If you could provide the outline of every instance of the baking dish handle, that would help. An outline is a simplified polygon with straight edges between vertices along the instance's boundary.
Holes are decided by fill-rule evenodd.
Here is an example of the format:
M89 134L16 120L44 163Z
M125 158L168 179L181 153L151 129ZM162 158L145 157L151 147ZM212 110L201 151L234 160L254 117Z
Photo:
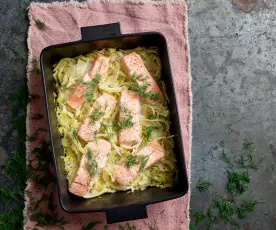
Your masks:
M147 212L146 206L142 205L137 206L137 205L133 206L123 207L113 209L106 211L107 223L110 224L120 222L133 220L146 218L148 217Z
M81 27L81 29L82 41L86 41L93 40L103 39L115 37L119 35L121 35L120 28L120 23L111 23L113 24L97 25L98 26Z

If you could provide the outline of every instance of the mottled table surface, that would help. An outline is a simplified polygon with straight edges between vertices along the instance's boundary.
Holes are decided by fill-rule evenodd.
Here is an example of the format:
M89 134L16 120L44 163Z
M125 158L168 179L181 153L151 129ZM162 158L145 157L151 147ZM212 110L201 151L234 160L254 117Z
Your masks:
M256 211L245 220L238 221L243 229L258 230L276 230L276 142L275 138L276 128L276 86L275 64L276 60L276 27L275 0L211 0L190 0L189 4L189 32L191 59L191 67L193 79L193 136L192 161L191 208L205 211L211 201L215 196L224 194L227 175L224 163L220 159L220 149L212 151L213 147L224 141L225 150L231 156L240 151L242 143L245 138L251 140L256 148L256 163L259 169L250 172L252 183L244 198L253 199L266 202L258 205ZM17 144L17 132L12 129L10 103L7 97L9 93L22 87L26 82L25 68L26 64L26 40L28 24L25 8L30 1L26 0L0 0L0 127L0 166L5 158L11 154ZM196 187L199 179L211 181L212 187L208 193L200 193ZM217 229L233 229L227 225L226 227L218 226ZM196 229L206 229L206 226L200 226ZM4 178L1 174L1 182L4 183Z

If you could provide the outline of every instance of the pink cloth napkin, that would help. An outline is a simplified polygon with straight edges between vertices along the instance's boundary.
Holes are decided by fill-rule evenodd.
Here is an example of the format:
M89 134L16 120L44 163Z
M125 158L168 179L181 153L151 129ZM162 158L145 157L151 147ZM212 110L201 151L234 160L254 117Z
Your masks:
M187 7L184 1L167 3L159 1L148 1L144 0L137 2L109 0L105 1L79 3L75 2L33 3L29 6L29 16L30 24L28 36L28 47L29 51L28 64L28 85L30 94L36 94L40 95L40 99L33 100L28 106L27 123L27 135L33 134L37 129L42 127L47 128L47 120L44 102L42 79L31 71L33 65L32 61L34 57L38 57L43 48L51 45L74 41L81 39L80 28L86 26L105 24L109 23L120 22L122 34L151 31L157 31L162 33L167 39L172 70L175 88L177 93L177 101L179 105L183 139L188 173L190 179L190 168L192 132L192 104L191 81L189 62L189 53L187 29ZM181 198L147 206L149 219L130 221L130 225L134 225L139 229L149 229L149 224L160 230L164 229L169 230L184 230L188 229L189 223L189 205L190 193ZM95 229L103 229L106 222L105 213L74 214L69 214L65 212L60 208L57 196L56 188L54 185L47 188L46 194L54 191L58 211L58 215L68 221L64 229L75 230L81 229L91 221L101 221L102 224L96 225ZM30 220L31 211L28 210L33 204L26 195L24 215L27 219L24 229L30 229L34 228L36 223ZM39 198L43 195L42 191L37 189L33 179L28 179L26 190L31 192L35 198ZM27 154L27 165L30 161L32 156L31 151L40 143L38 139L36 142L26 142ZM35 20L45 21L46 29L41 31L36 24ZM37 120L31 119L31 116L38 113L46 116L41 120ZM40 204L40 209L47 209L47 201ZM108 229L118 229L119 224L111 224ZM48 133L41 133L40 138L48 139ZM38 229L58 229L55 227L46 227L42 228L38 227ZM124 226L126 223L119 223Z

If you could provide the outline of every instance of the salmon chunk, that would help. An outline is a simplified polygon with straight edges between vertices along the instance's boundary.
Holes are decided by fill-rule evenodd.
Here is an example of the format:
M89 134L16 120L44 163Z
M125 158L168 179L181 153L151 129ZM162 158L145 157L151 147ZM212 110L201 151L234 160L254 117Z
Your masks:
M100 173L103 167L105 167L107 160L107 158L111 148L111 146L109 142L103 139L100 139L96 142L90 142L86 145L85 149L86 151L83 155L81 160L80 165L75 177L70 186L69 189L70 192L78 196L83 196L88 193L89 190L93 184L94 178L96 174ZM94 167L93 170L95 171L95 175L92 175L89 171L89 167ZM90 162L94 159L94 164ZM93 159L89 158L93 157ZM90 153L87 152L90 151ZM91 154L91 156L88 155Z
M144 63L140 55L135 52L132 52L122 58L122 62L126 72L127 72L128 76L131 77L134 75L138 76L137 77L136 81L137 81L139 87L144 86L146 83L147 87L146 93L147 92L153 92L157 93L158 96L157 101L161 101L163 97L162 93L158 85L144 64Z
M115 108L117 102L116 101L115 97L109 94L105 93L103 93L93 104L88 113L89 114L85 119L83 123L80 127L78 132L78 136L83 140L87 142L95 139L95 135L98 130L100 129L103 119L108 115L110 115Z
M84 85L80 83L76 86L67 103L72 109L78 109L85 101L85 97L84 95L86 91L86 89Z
M88 82L94 79L96 75L97 74L98 74L102 77L106 77L108 72L109 62L110 59L101 55L96 58L96 59L92 66L92 68L90 72L84 75L83 80L84 82ZM85 101L85 95L87 91L86 87L81 83L79 83L75 88L72 93L67 103L72 109L78 109L82 106Z
M124 165L119 165L121 166L118 166L115 172L115 180L119 185L126 186L130 185L136 178L138 175L139 170L140 166L139 165L128 168Z
M100 55L96 58L96 59L94 63L90 72L84 75L83 80L83 81L87 82L91 80L98 74L104 77L107 76L108 72L108 70L110 58Z
M139 95L136 92L128 91L127 90L122 92L120 100L120 109L119 122L123 122L129 119L133 124L133 126L129 127L125 127L120 130L119 135L119 140L120 146L128 149L130 148L141 140L140 116L141 114L141 104Z
M154 164L158 162L162 157L164 157L165 150L164 149L160 144L158 141L155 141L138 151L136 155L141 156L147 156L148 158L147 162L145 166L145 168L149 168L150 167Z
M131 184L137 177L139 173L141 167L142 166L143 158L137 158L137 162L139 163L128 168L125 164L118 166L115 172L115 181L119 184L123 186L127 186ZM159 161L160 159L164 157L164 148L160 145L158 141L155 141L153 142L147 146L146 146L136 153L136 156L147 157L146 159L147 159L146 163L143 168L148 168Z

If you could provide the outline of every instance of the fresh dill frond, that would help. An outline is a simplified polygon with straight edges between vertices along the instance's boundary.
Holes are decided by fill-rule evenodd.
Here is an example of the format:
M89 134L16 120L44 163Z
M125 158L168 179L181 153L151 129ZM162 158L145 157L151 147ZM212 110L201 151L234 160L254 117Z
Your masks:
M46 26L44 22L40 20L35 20L36 26L41 30L45 30L46 28Z
M232 168L233 166L233 164L229 157L224 150L224 148L221 153L221 158L228 166Z
M199 212L195 212L193 216L194 216L196 225L202 223L204 221L205 215L203 211L197 211Z
M87 169L91 177L95 176L98 170L98 164L96 158L92 152L91 149L88 149L87 153L88 159L87 165Z
M140 157L142 160L141 165L139 171L142 171L145 167L149 159L149 156L140 156Z
M119 123L114 124L114 128L119 131L121 129L127 127L133 127L134 123L132 121L132 116L128 116L126 119L121 122L117 122Z
M56 214L58 213L52 213L50 214L44 213L41 211L39 211L35 213L30 215L30 220L36 222L36 226L40 227L51 226L63 227L68 222L62 217L60 217Z
M153 91L149 91L148 89L149 85L148 83L144 83L143 85L138 86L137 81L137 77L131 77L130 80L129 90L133 91L138 93L140 97L149 99L150 100L154 100L154 101L158 100L158 93Z
M131 168L130 167L138 164L140 163L139 159L140 161L140 157L139 156L129 155L126 160L126 164L125 162L127 168Z
M149 125L150 126L146 126L143 130L143 134L145 141L146 142L150 141L152 134L152 133L154 129L158 129L158 128L157 126Z
M218 211L220 218L225 222L230 222L235 214L236 213L236 209L234 204L230 201L226 199L222 198L218 199L219 200L214 201L214 204Z
M78 143L79 141L77 131L74 129L72 130L73 136Z
M241 195L248 189L248 185L250 182L250 178L247 172L229 172L228 170L228 177L227 190L230 194L235 195Z
M96 221L95 222L91 222L87 224L87 225L82 228L82 230L93 230L95 226L102 223L103 222Z
M97 74L96 74L94 78L91 81L87 82L82 81L82 83L86 86L87 90L86 97L87 101L90 102L94 99L95 95L95 91L98 87L99 83L100 83L101 75Z
M93 122L98 121L101 117L105 115L105 112L98 110L100 109L96 109L91 113L90 117Z
M196 230L196 229L195 225L194 225L190 223L189 226L189 230Z
M245 200L241 206L237 208L237 214L240 219L242 219L246 218L248 214L254 212L256 207L259 203L258 201L246 200L246 202Z
M197 187L197 189L201 192L205 192L209 190L209 188L213 185L208 181L203 181L199 180L199 181L196 187Z

